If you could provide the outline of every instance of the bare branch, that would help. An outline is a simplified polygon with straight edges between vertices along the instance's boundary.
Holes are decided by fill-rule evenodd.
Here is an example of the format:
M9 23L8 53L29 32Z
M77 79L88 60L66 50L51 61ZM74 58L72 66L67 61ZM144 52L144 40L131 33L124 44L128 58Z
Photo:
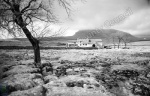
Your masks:
M5 3L12 7L12 5L9 0L3 0Z
M69 7L71 7L70 3L65 0L58 0L60 5L64 7L66 11L68 16L70 16L71 8Z
M28 5L20 11L22 12L20 13L23 13L30 7L32 2L36 2L36 0L32 0L30 1L29 1Z
M56 16L53 11L53 6L55 1L51 0L40 0L42 1L34 0L26 0L28 1L22 0L1 0L0 3L0 12L3 14L0 14L0 28L3 28L7 30L11 30L11 32L17 33L14 31L18 30L17 31L21 29L20 26L25 27L29 26L34 27L33 24L34 21L42 21L48 23L54 23L58 22L58 18L56 18ZM69 17L71 10L71 2L74 0L57 0L59 5L63 7L68 15ZM44 36L46 33L46 31L44 30L45 31L40 34ZM31 33L34 32L32 33L36 34L33 27ZM55 36L57 35L59 34L55 34ZM20 31L21 33L23 32L21 31ZM60 33L59 31L58 33ZM24 6L21 6L22 5Z

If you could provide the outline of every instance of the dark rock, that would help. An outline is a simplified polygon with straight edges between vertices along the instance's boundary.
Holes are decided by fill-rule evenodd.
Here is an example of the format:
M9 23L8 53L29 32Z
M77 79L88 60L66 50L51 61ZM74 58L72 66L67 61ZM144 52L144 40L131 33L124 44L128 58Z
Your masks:
M61 60L60 63L63 64L71 64L73 62L66 60Z
M59 67L55 70L55 72L56 70L55 75L58 77L62 76L67 75L66 69L67 71L68 67L69 66L61 66Z
M75 86L79 87L83 87L84 84L87 84L85 82L81 80L82 81L76 81L68 82L65 84L69 87L75 87Z
M45 89L43 86L38 86L27 90L19 91L12 92L9 96L46 96L44 95L46 90Z
M135 84L137 85L133 85L133 89L132 90L133 94L137 95L146 96L150 96L150 89L143 85L141 85Z
M114 70L112 73L112 74L117 75L124 76L128 78L135 77L139 76L139 73L137 71L133 70Z

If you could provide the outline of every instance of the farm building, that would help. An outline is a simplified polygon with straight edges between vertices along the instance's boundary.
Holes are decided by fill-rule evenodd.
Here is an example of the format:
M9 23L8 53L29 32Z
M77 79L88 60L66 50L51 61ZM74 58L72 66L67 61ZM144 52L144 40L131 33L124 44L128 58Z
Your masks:
M66 43L66 47L76 47L77 46L76 42L72 43Z
M88 39L77 39L76 43L78 47L99 47L97 48L102 47L103 43L102 45L102 39L90 39L86 38Z

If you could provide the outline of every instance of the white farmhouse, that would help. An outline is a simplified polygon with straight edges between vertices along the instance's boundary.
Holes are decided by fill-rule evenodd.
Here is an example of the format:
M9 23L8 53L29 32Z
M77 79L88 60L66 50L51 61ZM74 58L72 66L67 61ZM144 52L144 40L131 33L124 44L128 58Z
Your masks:
M86 38L88 39L77 39L76 43L78 47L96 47L101 48L103 46L102 41L102 39L90 39Z

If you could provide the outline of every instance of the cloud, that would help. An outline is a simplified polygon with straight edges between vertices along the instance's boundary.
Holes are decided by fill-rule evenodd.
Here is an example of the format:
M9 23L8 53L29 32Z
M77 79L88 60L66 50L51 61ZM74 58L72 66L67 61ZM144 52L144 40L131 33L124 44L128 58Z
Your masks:
M113 27L113 28L118 29L124 31L126 31L132 34L137 34L146 33L150 32L150 21L149 23L150 19L150 8L145 8L147 9L143 9L139 11L138 11L132 15L128 18L122 23Z
M132 10L133 14L134 15L130 16L121 22L112 26L112 28L119 29L125 31L127 31L133 34L135 34L142 31L143 30L148 30L147 28L149 25L148 21L149 21L150 16L149 11L150 13L149 7L150 5L147 4L147 0L86 0L86 2L85 3L77 2L77 3L73 5L74 10L73 12L72 19L66 19L67 17L61 15L63 15L62 11L60 17L62 16L61 20L64 22L63 26L68 26L69 28L69 30L73 30L67 32L71 32L67 34L72 34L73 31L74 30L89 29L102 28L100 27L105 25L103 24L107 21L112 20L121 14L123 14L127 11L125 10L129 8ZM147 20L145 19L146 17L147 19ZM59 11L58 12L59 14Z
M57 5L53 7L53 11L54 13L59 19L61 23L57 24L52 24L50 27L51 31L50 35L57 31L61 28L66 29L66 32L63 34L67 36L72 35L79 30L85 29L89 29L102 28L102 26L105 26L106 21L111 21L113 20L120 15L125 13L128 8L129 8L132 10L133 14L130 16L128 16L120 22L116 23L113 24L110 28L118 29L119 30L128 32L132 34L138 34L143 33L141 32L148 33L150 30L150 6L147 2L147 0L85 0L85 2L80 2L80 0L74 0L78 2L72 3L72 10L73 8L72 14L69 19L64 9L56 4ZM41 23L35 25L39 25L41 27L43 27L42 23ZM38 30L39 32L42 30Z

